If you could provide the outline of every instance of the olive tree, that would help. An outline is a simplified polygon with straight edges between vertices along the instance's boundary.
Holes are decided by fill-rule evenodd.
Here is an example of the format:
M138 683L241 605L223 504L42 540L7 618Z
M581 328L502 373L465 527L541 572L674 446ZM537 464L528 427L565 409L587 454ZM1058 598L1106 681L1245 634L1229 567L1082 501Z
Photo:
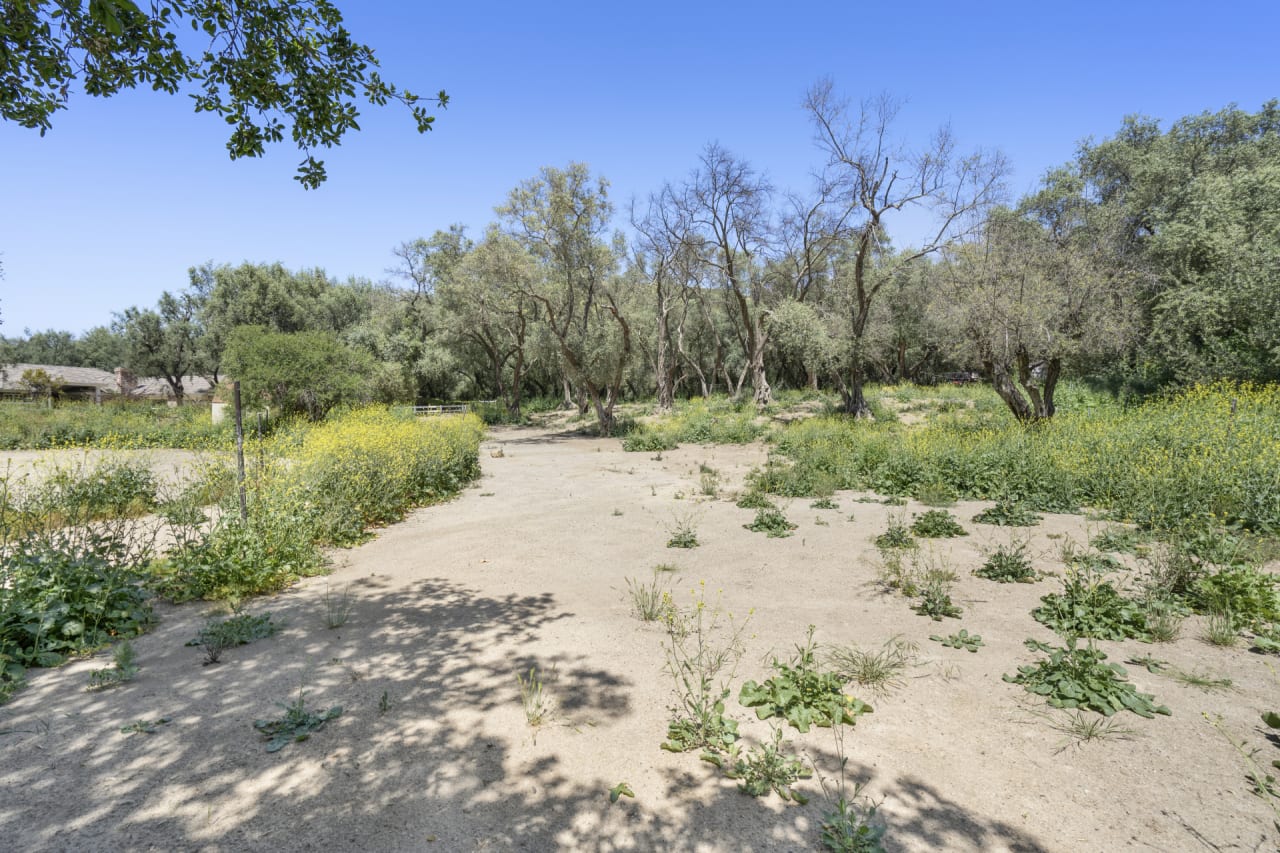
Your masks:
M527 294L538 285L535 279L540 273L535 260L517 240L493 226L479 244L468 251L437 286L436 294L445 312L449 336L457 345L474 347L481 353L495 392L503 401L510 416L519 420L529 353L529 341L536 314L535 303Z
M1056 410L1054 395L1066 362L1081 364L1121 353L1132 335L1135 279L1108 251L1108 220L1078 216L1083 206L1046 205L1044 195L1030 197L1017 211L997 209L988 220L981 239L950 251L942 267L946 283L935 304L942 313L941 325L952 330L961 358L977 358L996 391L1019 421L1030 423L1051 418Z
M613 213L606 179L592 177L586 164L570 163L564 170L548 166L513 190L506 204L497 209L511 233L540 262L541 273L524 282L515 282L517 290L540 307L541 325L549 331L568 379L585 393L596 412L602 434L611 434L615 424L614 408L618 400L632 350L631 326L622 308L617 290L621 281L615 272L623 246L606 242L604 237Z

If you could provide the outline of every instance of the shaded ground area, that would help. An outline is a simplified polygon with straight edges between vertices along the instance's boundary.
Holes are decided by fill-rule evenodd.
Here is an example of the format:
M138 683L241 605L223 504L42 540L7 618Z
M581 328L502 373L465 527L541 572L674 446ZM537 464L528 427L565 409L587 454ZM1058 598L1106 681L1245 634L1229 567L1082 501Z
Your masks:
M656 563L674 563L673 595L682 602L702 583L739 617L753 609L750 644L737 681L767 676L769 655L787 656L813 623L820 641L877 645L896 634L920 643L921 661L889 697L864 696L876 709L847 734L848 774L882 802L889 850L1266 850L1276 846L1268 810L1249 790L1236 755L1200 713L1222 714L1226 727L1262 746L1257 714L1280 694L1264 658L1199 642L1192 622L1172 646L1102 643L1114 660L1145 653L1233 678L1235 691L1209 695L1130 666L1132 679L1174 710L1171 718L1127 720L1135 736L1060 750L1064 737L1028 711L1025 692L1000 677L1030 659L1023 638L1053 639L1028 613L1056 581L1002 586L969 576L984 548L1007 539L1008 531L968 523L976 503L953 509L974 535L934 546L960 573L955 595L966 616L939 626L877 586L873 540L895 510L839 493L840 510L816 510L800 499L786 508L800 529L789 539L769 539L742 529L754 513L699 496L700 463L716 469L730 491L765 454L765 448L688 447L660 455L622 453L619 442L512 429L496 431L481 451L485 477L455 502L420 511L361 548L335 554L335 573L247 607L286 624L277 636L224 652L221 663L205 666L199 649L184 646L212 610L208 605L160 608L160 627L137 642L139 677L112 692L85 693L89 670L106 665L106 656L31 675L30 686L0 711L0 847L43 850L600 850L778 851L816 849L824 803L816 779L801 784L813 798L807 807L748 797L695 756L661 752L672 689L663 671L662 630L630 617L625 578L649 579ZM311 709L342 705L344 713L306 741L269 755L251 723L280 713L301 689ZM1032 548L1041 569L1054 570L1063 536L1084 541L1097 526L1080 517L1050 516L1035 530ZM545 675L559 711L537 732L525 724L516 677L533 667ZM838 771L831 732L818 730L789 738L830 777ZM964 626L988 643L977 655L942 648L926 638ZM676 519L693 520L703 546L686 552L664 547ZM749 739L764 740L770 728L733 703ZM120 733L122 725L170 716L152 735ZM344 625L329 630L326 619L345 594L351 611ZM610 806L607 791L625 780L637 795Z

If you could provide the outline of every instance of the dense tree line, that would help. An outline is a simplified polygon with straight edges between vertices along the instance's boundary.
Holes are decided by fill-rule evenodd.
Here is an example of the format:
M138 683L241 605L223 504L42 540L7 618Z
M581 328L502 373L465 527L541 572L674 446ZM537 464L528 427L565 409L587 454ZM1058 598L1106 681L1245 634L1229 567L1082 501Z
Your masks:
M766 404L777 387L834 388L850 415L868 415L862 388L867 381L930 381L954 371L979 371L1024 422L1053 416L1055 386L1063 376L1085 376L1138 392L1219 377L1261 381L1280 380L1280 109L1271 101L1254 114L1235 108L1183 118L1163 131L1155 120L1129 117L1113 138L1081 144L1073 161L1048 173L1036 190L1018 201L1004 196L1005 162L995 151L962 152L945 127L919 144L896 135L897 105L886 98L850 106L824 81L804 99L822 158L810 188L780 191L756 167L714 143L693 159L690 174L628 204L631 237L612 231L616 211L607 181L579 162L543 170L511 191L484 232L470 236L460 225L399 245L393 282L333 281L321 270L290 271L277 264L206 265L192 269L187 287L79 336L49 330L4 340L8 361L116 367L165 378L180 397L184 375L238 376L269 402L317 413L339 399L427 400L497 398L514 418L530 396L552 397L595 416L608 432L619 399L655 397L663 409L681 396L726 392ZM898 217L912 207L932 216L933 228L913 246L894 242Z

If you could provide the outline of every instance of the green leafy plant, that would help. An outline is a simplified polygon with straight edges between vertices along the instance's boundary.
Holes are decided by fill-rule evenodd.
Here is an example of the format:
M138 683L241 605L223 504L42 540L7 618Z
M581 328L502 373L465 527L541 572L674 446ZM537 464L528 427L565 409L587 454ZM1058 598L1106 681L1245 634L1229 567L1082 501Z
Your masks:
M1192 592L1194 606L1201 612L1228 612L1233 615L1238 626L1243 627L1271 622L1280 621L1280 587L1275 576L1251 567L1229 567L1197 579Z
M852 799L841 797L835 800L831 809L824 815L821 825L821 842L826 849L835 853L883 853L884 849L882 841L885 829L873 823L878 807L877 803L860 802L862 785L854 787Z
M948 538L968 535L952 514L944 510L929 510L915 517L911 527L911 533L924 538Z
M910 530L901 517L890 516L888 527L885 532L876 537L875 544L882 553L886 551L910 549L917 545Z
M1267 774L1262 778L1255 780L1255 792L1269 795L1273 808L1276 808L1276 801L1280 796L1280 786L1274 776ZM1280 714L1275 711L1269 711L1261 714L1261 719L1266 726L1274 730L1280 730ZM1280 759L1271 761L1271 767L1280 769Z
M308 711L305 706L305 691L300 689L297 700L290 704L276 703L285 710L283 716L273 719L254 720L253 727L267 739L266 751L270 753L277 752L289 743L306 741L314 732L321 730L327 722L340 716L343 712L342 706L333 706L326 710L318 713Z
M970 635L965 628L956 633L950 634L945 637L938 635L931 635L930 639L940 643L945 647L956 649L963 649L975 654L981 646L985 645L980 635L975 634Z
M254 615L236 611L232 616L225 619L210 619L194 638L188 641L185 645L199 647L204 650L206 664L218 663L222 651L274 635L280 628L279 623L273 622L270 612Z
M1041 517L1024 504L1006 499L999 499L993 506L983 510L975 515L972 520L976 523L992 525L1025 527L1036 525L1041 521Z
M1266 626L1259 626L1256 630L1251 642L1251 648L1255 651L1261 653L1280 654L1280 623L1273 623Z
M829 497L825 497L814 501L810 504L810 508L817 509L839 510L839 505L836 501Z
M1023 685L1028 692L1045 697L1049 705L1058 708L1093 710L1108 717L1125 709L1148 719L1157 714L1170 715L1168 707L1155 704L1153 695L1138 692L1120 664L1103 663L1108 656L1092 644L1079 648L1075 637L1068 637L1065 647L1056 647L1032 640L1026 641L1027 648L1049 655L1034 664L1020 667L1016 675L1004 674L1004 681Z
M624 781L616 784L609 789L609 800L611 804L616 804L621 797L635 798L635 794L629 783Z
M152 720L138 720L121 728L120 732L127 735L138 734L153 734L160 726L169 724L173 718L165 716Z
M883 853L882 839L885 831L882 825L873 822L879 805L863 794L865 783L857 783L849 790L847 771L848 760L845 745L845 730L843 726L833 726L831 730L839 763L839 775L831 781L814 767L824 798L828 805L821 823L821 840L824 847L837 853Z
M1061 593L1051 593L1041 597L1041 605L1032 611L1032 617L1065 638L1082 637L1112 640L1122 640L1128 638L1149 639L1144 610L1138 603L1124 597L1099 573L1068 568Z
M783 538L791 536L797 525L789 521L780 509L772 508L763 508L758 510L752 523L743 526L746 530L764 533L770 538Z
M1084 571L1096 573L1110 573L1122 571L1126 568L1120 561L1110 554L1101 553L1095 550L1078 549L1073 541L1069 540L1063 546L1063 560L1067 567L1079 571Z
M956 618L961 617L963 610L952 602L950 594L950 584L940 578L935 577L927 581L922 588L919 602L912 608L918 614L928 616L935 621L941 621L945 618Z
M629 433L623 440L622 449L627 452L660 452L666 450L675 450L678 446L675 436L664 431L660 431L645 427L641 427Z
M73 655L92 651L118 638L125 638L142 633L152 623L152 610L138 572L129 565L135 557L126 540L117 538L117 531L90 526L25 533L9 538L3 524L8 509L0 499L0 547L7 548L0 563L0 701L8 697L24 682L26 668L57 666Z
M879 649L866 650L853 646L836 646L829 648L825 655L826 663L843 681L855 683L880 695L885 695L892 690L903 686L902 674L917 660L918 647L914 642L895 636L886 641Z
M100 690L117 686L133 679L139 670L136 660L136 653L131 643L125 640L116 647L113 653L113 666L93 671L90 676L89 690Z
M1137 553L1140 547L1149 540L1149 536L1135 529L1123 527L1110 527L1090 538L1090 545L1100 551L1124 553Z
M919 502L931 507L948 507L954 505L956 498L955 490L942 481L932 481L920 485L915 489L914 496Z
M1151 655L1147 654L1129 659L1126 663L1137 666L1141 666L1149 672L1155 674L1163 672L1171 666L1168 661L1162 659L1158 659Z
M741 689L738 701L747 708L754 708L759 719L779 717L803 733L814 725L822 727L845 724L854 725L858 716L873 711L870 705L843 692L844 680L837 673L820 669L815 658L814 629L811 625L804 645L798 646L796 655L786 664L774 658L772 664L776 674L760 684L748 679Z
M692 591L693 602L689 608L673 608L665 623L668 635L664 647L667 672L674 681L676 700L662 750L682 752L698 749L715 752L727 749L738 739L737 721L725 716L730 684L744 648L744 639L750 618L736 619L721 608L718 602L708 603L705 594L705 584Z
M773 727L771 741L741 751L739 744L733 744L725 755L705 753L702 759L720 768L728 778L737 780L740 791L754 797L767 796L771 791L786 801L792 801L802 805L809 800L794 787L800 780L811 777L812 772L798 756L784 752L783 734L780 728Z
M1033 583L1039 578L1026 552L1027 546L1026 541L1019 541L1006 545L1001 545L987 555L987 559L980 568L974 571L974 575L1001 583Z
M769 509L776 508L775 503L764 493L754 488L743 493L738 499L736 504L739 508L750 509Z
M697 519L692 513L674 516L673 525L668 531L669 535L667 543L667 548L675 548L690 549L700 546L696 531Z

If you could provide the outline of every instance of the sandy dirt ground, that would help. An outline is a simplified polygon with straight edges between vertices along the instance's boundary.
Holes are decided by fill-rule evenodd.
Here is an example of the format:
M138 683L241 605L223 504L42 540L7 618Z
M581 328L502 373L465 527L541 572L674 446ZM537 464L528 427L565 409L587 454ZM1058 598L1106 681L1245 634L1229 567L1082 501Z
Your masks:
M799 528L791 539L770 539L742 528L754 515L726 499L697 501L700 462L719 469L730 490L766 455L764 447L686 447L662 455L622 453L619 442L524 429L496 430L482 450L483 478L455 501L419 511L361 547L336 554L334 572L248 606L286 624L276 636L223 653L221 663L204 667L200 650L184 646L213 611L209 605L161 606L157 629L135 642L141 673L112 692L85 692L89 672L106 664L107 654L31 675L29 686L0 710L0 848L18 850L406 850L774 851L818 849L824 803L816 778L802 783L809 805L750 798L695 755L660 751L673 692L663 669L663 629L631 617L625 578L648 579L656 563L675 563L674 595L683 602L701 583L737 617L755 610L730 709L751 741L766 739L770 727L735 702L742 679L767 677L769 655L787 656L813 623L819 642L877 646L895 634L919 643L920 659L899 690L885 697L863 695L876 709L847 733L848 771L881 805L889 851L1273 850L1278 842L1270 811L1249 789L1238 755L1201 714L1221 715L1228 730L1269 752L1257 714L1280 703L1280 691L1264 657L1207 645L1194 618L1174 644L1100 643L1115 661L1150 652L1185 670L1203 669L1233 679L1230 692L1206 693L1132 666L1132 679L1173 711L1149 721L1125 714L1133 737L1064 747L1064 736L1030 711L1044 709L1000 676L1033 659L1023 639L1055 640L1028 613L1057 582L1001 585L970 576L981 555L1009 532L968 522L980 504L954 507L973 535L934 546L960 570L954 596L965 617L935 624L877 585L874 539L895 510L838 492L839 510L816 510L796 499L786 509ZM341 705L345 712L308 740L268 755L252 721L278 714L302 688L310 708ZM1100 526L1079 516L1049 516L1032 534L1038 567L1055 572L1064 535L1083 541ZM559 710L536 732L526 725L515 676L535 666ZM817 729L788 739L829 777L838 772L832 733ZM693 511L702 546L689 551L665 548L674 517ZM987 642L978 654L943 648L927 638L964 627ZM349 593L351 618L338 629L326 628L325 595ZM120 733L133 720L172 717L151 735ZM610 806L607 790L625 780L636 794Z

